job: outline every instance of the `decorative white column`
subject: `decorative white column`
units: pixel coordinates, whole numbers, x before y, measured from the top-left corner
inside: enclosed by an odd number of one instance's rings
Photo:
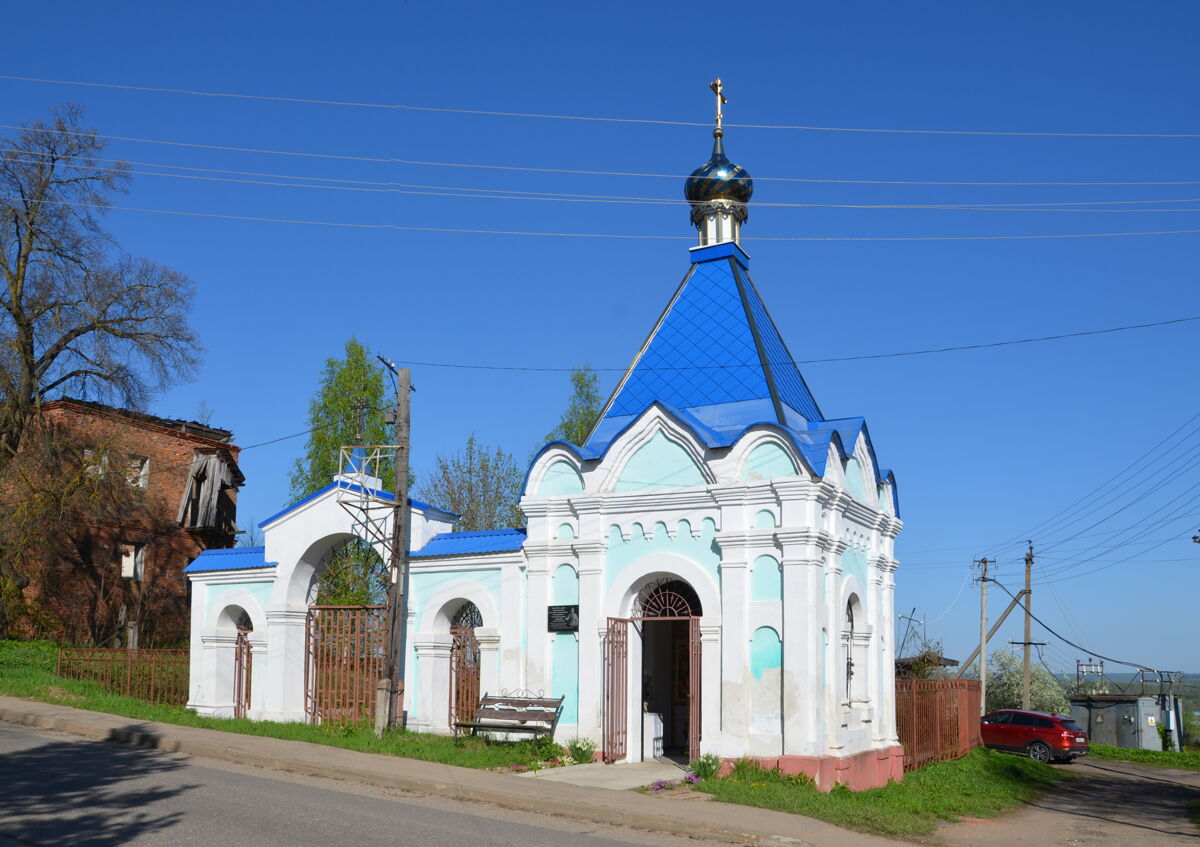
[[[496,695],[500,694],[502,686],[499,661],[500,647],[500,630],[495,627],[480,627],[475,630],[475,635],[480,653],[480,696],[487,694]]]
[[[719,683],[721,676],[721,650],[722,634],[720,625],[704,625],[703,620],[700,627],[701,635],[701,753],[712,752],[720,752],[726,745],[724,735],[721,731],[721,693]],[[639,708],[638,721],[642,720]]]
[[[264,706],[269,719],[283,721],[306,721],[305,702],[305,666],[307,659],[305,624],[307,616],[307,607],[294,608],[284,605],[272,605],[266,609],[268,651],[266,664],[268,683]]]
[[[449,634],[421,633],[412,640],[420,668],[421,678],[418,694],[421,715],[429,718],[428,730],[437,733],[448,733],[451,729],[449,722],[450,684],[450,662],[452,638]]]

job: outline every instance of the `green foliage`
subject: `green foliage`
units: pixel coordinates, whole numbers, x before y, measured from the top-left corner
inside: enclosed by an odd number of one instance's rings
[[[320,578],[316,600],[317,605],[383,605],[386,601],[388,574],[386,564],[378,552],[367,542],[357,538],[350,540],[334,551]]]
[[[572,759],[579,763],[587,763],[591,762],[598,747],[597,743],[594,739],[576,737],[569,741],[567,745],[567,749]]]
[[[1156,751],[1140,749],[1129,749],[1092,743],[1089,752],[1090,757],[1108,760],[1128,761],[1165,767],[1191,770],[1200,772],[1200,752],[1188,751]]]
[[[1157,729],[1163,751],[1174,751],[1175,746],[1174,742],[1173,733],[1165,723],[1160,722],[1157,726]]]
[[[712,794],[716,800],[784,811],[825,820],[843,827],[891,836],[908,837],[930,833],[942,822],[967,817],[991,817],[1034,798],[1070,773],[1031,760],[979,748],[960,760],[930,765],[905,775],[903,782],[856,793],[840,787],[823,794],[807,778],[782,774],[778,769],[767,770],[750,760],[736,762],[730,777],[704,780],[697,788]]]
[[[472,433],[463,450],[447,455],[440,455],[435,460],[433,469],[423,477],[420,492],[421,499],[460,515],[455,528],[460,531],[481,531],[523,526],[525,520],[517,504],[522,491],[524,474],[510,454],[500,448],[480,445]]]
[[[383,369],[356,338],[352,337],[345,343],[344,358],[327,358],[317,389],[309,403],[308,424],[311,429],[303,457],[296,460],[290,478],[290,498],[293,503],[328,485],[339,470],[340,447],[351,445],[381,445],[393,443],[393,434],[385,423],[386,409],[393,405],[385,396],[386,381]],[[390,462],[384,467],[372,469],[375,475],[390,483],[394,467]]]
[[[711,753],[702,755],[689,763],[689,768],[693,774],[702,780],[706,780],[714,778],[720,768],[722,761],[721,757]]]
[[[587,364],[571,371],[572,394],[558,425],[546,437],[546,442],[560,440],[580,446],[585,443],[600,414],[603,401],[598,389],[598,374]]]
[[[193,711],[181,707],[155,704],[106,692],[96,683],[65,679],[53,675],[57,646],[50,642],[0,641],[0,693],[128,717],[140,721],[153,721],[257,736],[303,741],[365,752],[399,756],[472,768],[489,768],[519,765],[528,766],[552,756],[562,756],[563,749],[549,740],[502,742],[479,738],[454,739],[427,733],[392,731],[379,738],[370,726],[320,725],[200,717]]]
[[[1022,709],[1023,658],[1010,650],[1001,650],[990,655],[988,663],[987,696],[986,710],[990,712],[999,709]],[[1069,714],[1070,706],[1061,683],[1043,666],[1035,663],[1031,669],[1030,700],[1030,710],[1061,714]]]

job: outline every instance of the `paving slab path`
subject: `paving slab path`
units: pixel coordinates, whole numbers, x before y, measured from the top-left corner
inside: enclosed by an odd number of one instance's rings
[[[985,820],[968,820],[942,827],[928,842],[949,847],[997,847],[1013,845],[1035,845],[1039,847],[1110,847],[1140,847],[1152,845],[1200,845],[1200,829],[1188,818],[1187,804],[1200,798],[1200,773],[1124,762],[1095,759],[1064,766],[1075,772],[1079,778],[1063,782],[1048,794],[1028,804],[1016,812]]]

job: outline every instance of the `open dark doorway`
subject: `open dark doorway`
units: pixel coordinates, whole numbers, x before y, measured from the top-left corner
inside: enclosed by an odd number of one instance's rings
[[[690,675],[689,658],[689,622],[685,620],[649,620],[642,621],[642,689],[643,733],[653,736],[649,744],[643,743],[644,756],[648,759],[652,755],[687,760],[689,748]],[[661,737],[661,747],[656,739]]]

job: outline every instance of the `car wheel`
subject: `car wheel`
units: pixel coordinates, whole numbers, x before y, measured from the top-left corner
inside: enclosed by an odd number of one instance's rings
[[[1030,758],[1036,761],[1044,763],[1049,763],[1052,758],[1052,752],[1050,747],[1046,744],[1040,741],[1036,741],[1029,744],[1027,751]]]

